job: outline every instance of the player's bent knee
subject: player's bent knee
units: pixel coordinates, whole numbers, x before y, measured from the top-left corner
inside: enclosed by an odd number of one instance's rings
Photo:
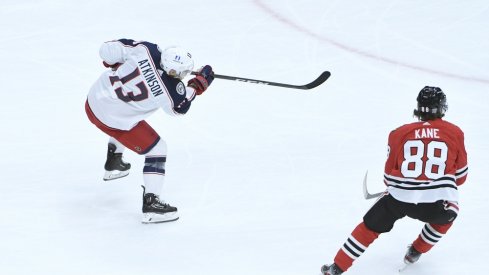
[[[456,211],[450,210],[446,210],[440,215],[432,220],[431,223],[438,224],[446,224],[451,223],[457,218],[458,214]]]
[[[447,223],[453,222],[456,218],[457,218],[458,214],[457,212],[451,210],[447,210],[447,219],[448,217]]]
[[[167,154],[167,146],[166,142],[162,139],[158,139],[160,140],[146,153],[144,154],[147,156],[166,156]]]
[[[377,233],[383,233],[390,232],[392,229],[394,224],[392,222],[381,220],[376,219],[372,219],[365,215],[364,219],[364,223],[367,228]]]
[[[377,201],[365,215],[363,218],[365,225],[371,230],[378,233],[385,233],[391,231],[396,221],[405,215],[397,212],[395,208],[395,202],[390,195],[381,198]]]
[[[385,233],[391,231],[393,227],[395,220],[392,219],[386,212],[382,211],[370,211],[364,216],[363,220],[366,227],[371,230],[378,233]]]

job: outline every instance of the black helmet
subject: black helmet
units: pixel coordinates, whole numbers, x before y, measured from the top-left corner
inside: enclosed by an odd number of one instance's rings
[[[425,86],[419,93],[417,99],[417,109],[414,110],[414,116],[418,117],[418,119],[422,121],[431,120],[438,118],[442,118],[448,108],[446,100],[446,96],[440,88],[436,87]]]

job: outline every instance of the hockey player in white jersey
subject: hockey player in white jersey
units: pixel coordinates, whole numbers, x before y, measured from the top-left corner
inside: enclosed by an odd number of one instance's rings
[[[129,174],[130,164],[123,161],[122,156],[123,152],[126,147],[135,152],[145,156],[145,164],[143,170],[144,185],[143,190],[143,223],[152,223],[178,220],[177,208],[170,205],[161,200],[161,193],[164,181],[167,146],[165,142],[145,120],[150,115],[161,108],[169,115],[183,115],[188,111],[193,100],[204,92],[212,82],[214,78],[214,73],[211,66],[207,65],[201,68],[196,76],[190,79],[185,86],[182,79],[191,72],[194,66],[193,58],[188,51],[178,47],[171,47],[161,50],[158,45],[149,42],[126,39],[120,39],[103,43],[99,52],[105,66],[110,69],[103,73],[90,89],[85,106],[86,113],[90,121],[109,136],[108,148],[104,180],[111,180],[120,178]]]

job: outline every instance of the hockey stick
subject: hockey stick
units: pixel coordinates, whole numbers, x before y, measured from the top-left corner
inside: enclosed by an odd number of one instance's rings
[[[369,199],[376,198],[382,195],[385,192],[372,193],[374,194],[369,193],[367,189],[367,181],[368,169],[367,171],[364,178],[363,183],[363,188],[364,198],[368,200]]]
[[[313,81],[307,84],[303,85],[294,85],[282,83],[260,80],[245,78],[231,76],[215,74],[214,75],[215,78],[244,82],[274,86],[287,88],[307,90],[314,88],[320,85],[326,81],[330,77],[331,73],[328,71],[324,71],[320,76]],[[192,75],[195,75],[199,72],[191,72]]]

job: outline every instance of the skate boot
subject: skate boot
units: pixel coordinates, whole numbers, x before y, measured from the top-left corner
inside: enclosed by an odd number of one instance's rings
[[[130,163],[127,163],[122,160],[122,153],[115,153],[116,147],[114,144],[110,143],[108,145],[107,159],[104,167],[106,171],[103,179],[106,181],[120,178],[128,175],[131,167]]]
[[[418,252],[412,245],[410,245],[405,255],[404,260],[405,264],[412,264],[419,260],[420,257],[422,253]]]
[[[343,273],[343,272],[337,265],[333,263],[334,264],[327,266],[329,265],[323,265],[321,268],[321,274],[324,275],[339,275]]]
[[[179,216],[178,215],[177,208],[170,205],[160,200],[158,196],[152,193],[146,193],[143,190],[143,205],[142,209],[143,215],[142,223],[154,223],[169,222],[173,221],[178,220]]]

